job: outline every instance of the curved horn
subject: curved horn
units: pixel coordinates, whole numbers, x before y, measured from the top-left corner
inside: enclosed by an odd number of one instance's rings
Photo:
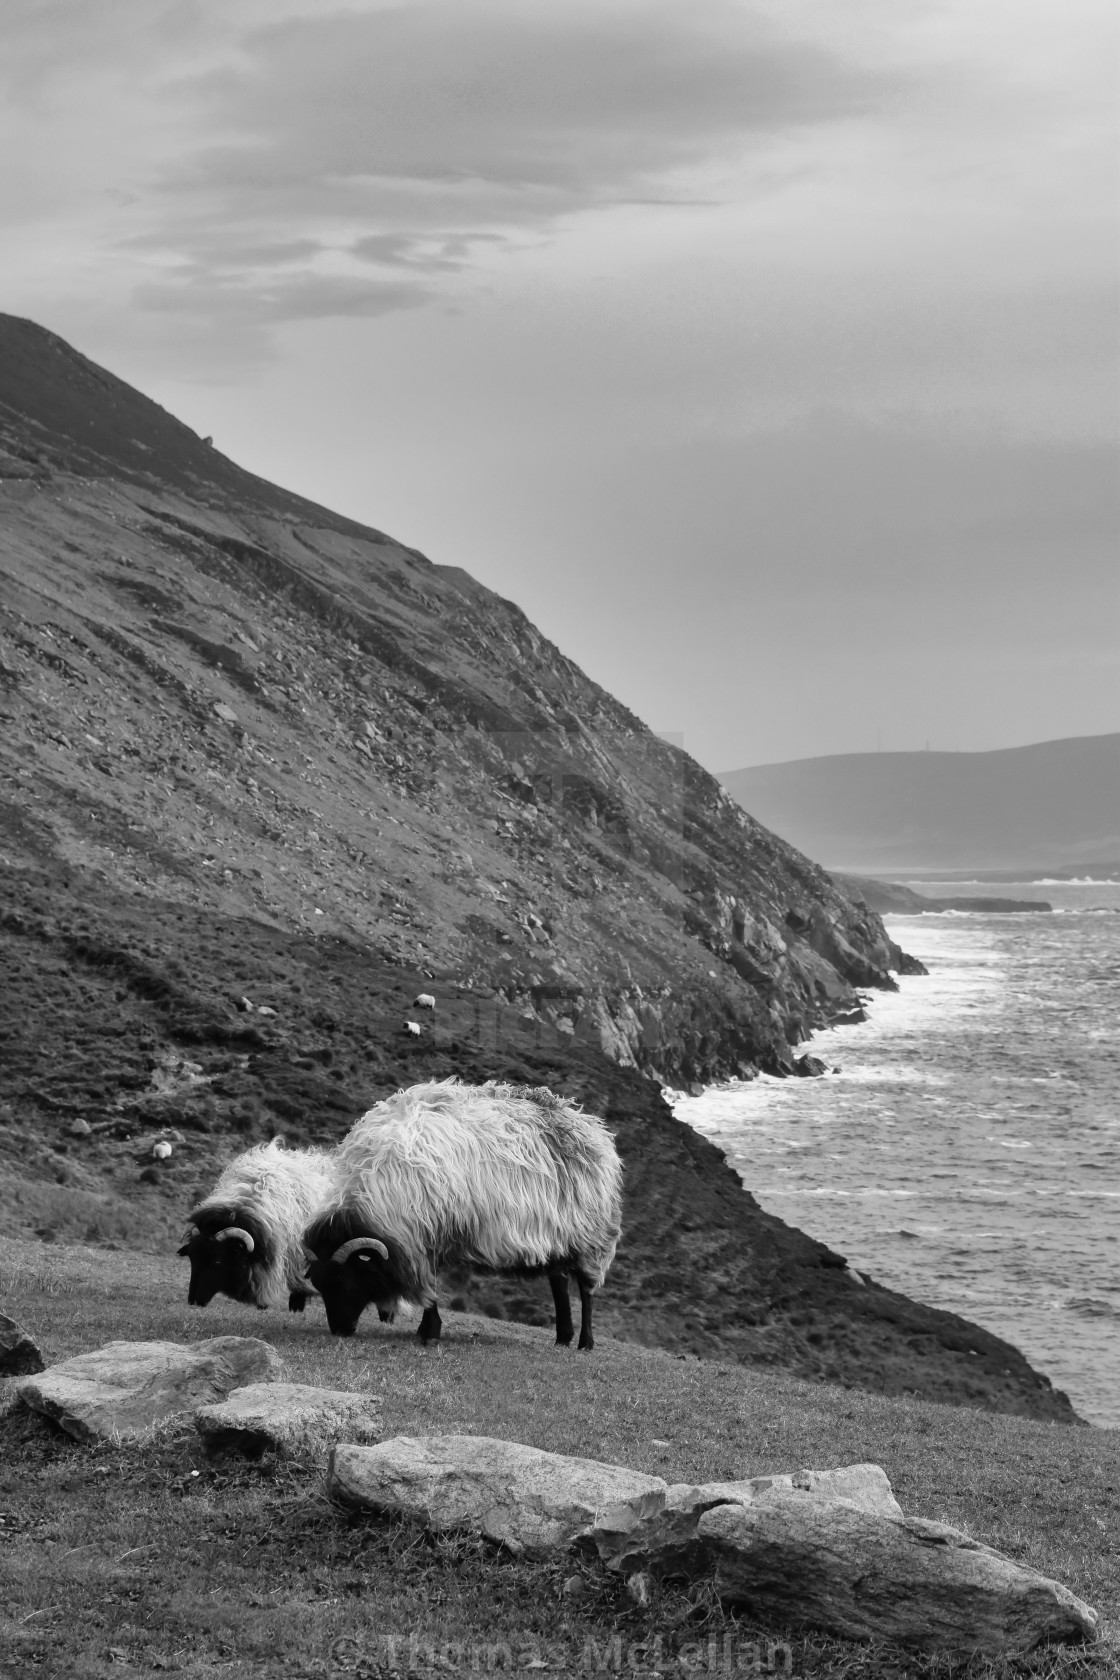
[[[365,1250],[372,1250],[380,1254],[386,1260],[390,1259],[387,1247],[379,1240],[372,1238],[354,1238],[341,1245],[331,1257],[331,1264],[343,1264],[352,1254]]]
[[[245,1245],[247,1253],[251,1254],[254,1250],[255,1245],[254,1240],[249,1232],[239,1227],[230,1227],[222,1230],[216,1234],[215,1241],[220,1242],[231,1240],[235,1240]]]

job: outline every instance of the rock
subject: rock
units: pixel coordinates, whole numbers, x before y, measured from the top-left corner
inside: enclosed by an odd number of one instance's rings
[[[0,1312],[0,1377],[22,1376],[43,1371],[45,1367],[41,1352],[36,1343],[18,1323]]]
[[[820,1058],[807,1054],[793,1060],[793,1073],[799,1077],[820,1077],[828,1071],[826,1065]]]
[[[846,1501],[820,1501],[785,1492],[753,1504],[723,1504],[701,1515],[697,1533],[719,1597],[726,1605],[749,1604],[752,1615],[789,1625],[810,1625],[844,1637],[886,1639],[928,1650],[1009,1655],[1029,1651],[1044,1642],[1077,1642],[1097,1638],[1098,1614],[1063,1587],[945,1525],[916,1518],[885,1517],[863,1511]]]
[[[785,1626],[810,1625],[844,1637],[888,1639],[932,1651],[1024,1653],[1044,1641],[1074,1641],[1096,1638],[1097,1613],[1063,1587],[947,1526],[903,1515],[880,1466],[863,1464],[830,1471],[813,1471],[734,1482],[668,1487],[663,1503],[630,1500],[603,1514],[581,1543],[594,1546],[608,1567],[625,1574],[691,1579],[708,1576],[725,1605],[748,1604],[753,1616]]]
[[[281,1382],[265,1382],[237,1388],[223,1401],[203,1407],[196,1413],[195,1425],[209,1452],[234,1451],[255,1459],[268,1448],[289,1457],[314,1458],[324,1456],[337,1442],[368,1443],[381,1440],[381,1403],[370,1395]]]
[[[195,1411],[200,1405],[225,1398],[231,1391],[250,1383],[276,1382],[283,1374],[283,1364],[271,1345],[256,1338],[220,1337],[194,1344],[113,1342],[98,1350],[52,1366],[39,1377],[24,1378],[16,1392],[24,1405],[46,1416],[78,1440],[139,1439],[164,1418]]]
[[[629,1577],[626,1584],[626,1588],[628,1595],[638,1608],[647,1608],[652,1598],[652,1578],[647,1572],[640,1572]]]
[[[76,1117],[66,1128],[67,1135],[74,1137],[83,1137],[91,1135],[93,1129],[84,1117]]]
[[[420,1516],[431,1529],[468,1529],[505,1544],[512,1552],[540,1557],[565,1548],[591,1528],[608,1509],[627,1503],[637,1512],[662,1507],[668,1488],[662,1479],[597,1461],[561,1456],[518,1444],[485,1437],[459,1435],[421,1438],[397,1437],[374,1447],[340,1445],[331,1453],[328,1488],[341,1502],[385,1514]]]
[[[749,1486],[752,1492],[752,1502],[757,1503],[774,1495],[796,1491],[807,1493],[816,1500],[828,1501],[842,1499],[868,1513],[886,1516],[903,1517],[902,1509],[895,1498],[888,1478],[881,1466],[873,1463],[861,1463],[830,1470],[800,1470],[794,1473],[754,1478],[747,1484],[739,1483],[723,1484],[734,1487]]]
[[[698,1541],[699,1520],[708,1511],[722,1504],[753,1505],[796,1494],[816,1503],[840,1499],[870,1514],[901,1517],[903,1513],[893,1495],[888,1478],[880,1466],[866,1463],[826,1471],[800,1470],[794,1473],[699,1485],[675,1484],[668,1488],[663,1506],[655,1509],[649,1500],[623,1503],[606,1512],[587,1537],[609,1568],[625,1573],[652,1565],[660,1574],[700,1574],[705,1567],[706,1550]]]
[[[223,702],[214,703],[213,710],[216,716],[222,720],[230,724],[236,724],[238,721],[238,715],[234,709]]]

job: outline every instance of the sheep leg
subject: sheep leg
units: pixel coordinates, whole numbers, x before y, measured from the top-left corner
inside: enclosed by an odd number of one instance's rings
[[[578,1350],[591,1351],[594,1346],[592,1327],[592,1286],[588,1278],[578,1270],[576,1276],[581,1301],[581,1324],[578,1345]]]
[[[569,1293],[568,1273],[564,1272],[550,1272],[548,1276],[554,1300],[556,1317],[556,1346],[569,1346],[573,1338],[574,1330]]]
[[[437,1305],[433,1303],[425,1308],[417,1333],[420,1340],[425,1345],[432,1341],[439,1342],[442,1324]]]
[[[309,1297],[307,1293],[299,1290],[294,1290],[289,1293],[288,1306],[289,1311],[302,1313],[305,1309],[306,1303]]]

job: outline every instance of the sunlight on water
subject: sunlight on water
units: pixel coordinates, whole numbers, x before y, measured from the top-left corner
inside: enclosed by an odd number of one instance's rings
[[[867,1023],[820,1032],[808,1048],[841,1072],[816,1080],[758,1079],[675,1100],[676,1114],[722,1146],[761,1205],[845,1253],[852,1264],[889,1287],[972,1318],[1014,1343],[1095,1423],[1120,1428],[1120,1115],[1117,1111],[1115,1060],[1120,1003],[1120,887],[1108,884],[1001,885],[1007,896],[1049,898],[1057,914],[886,917],[893,938],[929,966],[928,977],[902,978],[898,994],[873,994]],[[957,883],[952,894],[991,894],[992,887]]]

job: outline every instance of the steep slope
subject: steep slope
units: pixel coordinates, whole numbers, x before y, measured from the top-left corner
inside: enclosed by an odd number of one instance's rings
[[[656,1085],[587,1044],[549,1044],[538,1022],[493,997],[379,959],[360,941],[282,928],[264,919],[123,892],[51,869],[12,876],[0,922],[0,970],[6,982],[0,1026],[5,1102],[0,1103],[0,1229],[9,1233],[174,1249],[195,1192],[210,1188],[222,1162],[247,1143],[281,1128],[290,1142],[335,1143],[355,1115],[392,1089],[427,1078],[499,1078],[563,1090],[606,1118],[624,1160],[624,1237],[596,1311],[601,1327],[620,1338],[698,1355],[784,1367],[809,1378],[1071,1422],[1070,1404],[1007,1343],[953,1315],[925,1307],[850,1272],[840,1255],[760,1209],[713,1145],[674,1118]],[[550,1323],[551,1300],[544,1280],[504,1282],[444,1276],[446,1302],[537,1323]],[[400,1031],[421,986],[436,995],[436,1013],[417,1012],[419,1037]],[[171,1142],[171,1157],[153,1161],[153,1140]]]
[[[291,1141],[337,1139],[358,1111],[399,1084],[433,1076],[504,1077],[570,1091],[609,1120],[626,1163],[626,1238],[601,1308],[604,1326],[647,1343],[783,1365],[812,1376],[1071,1421],[1069,1403],[996,1337],[851,1276],[841,1256],[760,1211],[714,1148],[674,1120],[649,1072],[683,1082],[761,1066],[790,1070],[797,1040],[905,961],[872,913],[847,901],[821,870],[741,813],[716,782],[586,679],[518,611],[465,576],[246,475],[163,412],[31,323],[0,319],[0,886],[1,1220],[13,1232],[165,1246],[195,1194],[239,1146],[282,1129]],[[544,1310],[531,1285],[451,1281],[465,1302],[534,1319]],[[418,1037],[404,1027],[419,988],[438,998]],[[173,1142],[171,1159],[153,1163],[154,1137]]]
[[[756,1065],[789,1066],[789,1049],[815,1024],[855,1005],[852,986],[892,985],[887,970],[901,961],[875,916],[850,905],[821,870],[741,812],[710,775],[658,738],[547,642],[518,609],[467,577],[245,475],[162,411],[29,322],[0,323],[0,515],[3,521],[3,756],[17,808],[37,815],[35,855],[60,856],[132,889],[361,937],[386,954],[494,987],[563,1038],[581,1032],[616,1058],[682,1082]]]
[[[1116,867],[1120,860],[1120,733],[1052,741],[1020,748],[978,753],[889,753],[836,755],[725,772],[719,779],[741,804],[791,842],[840,872],[1001,871],[1010,879],[1014,873]]]

